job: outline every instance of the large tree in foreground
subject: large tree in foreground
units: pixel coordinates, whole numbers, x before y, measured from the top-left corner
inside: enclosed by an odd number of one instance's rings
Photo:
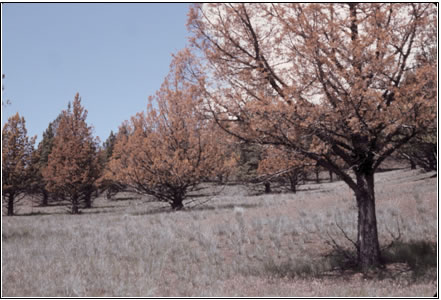
[[[96,181],[100,175],[100,169],[97,152],[97,139],[92,136],[92,128],[86,124],[87,111],[81,105],[81,98],[77,92],[71,108],[70,103],[68,110],[63,110],[53,142],[52,150],[48,157],[47,165],[43,172],[47,190],[63,197],[69,200],[72,214],[79,214],[80,203],[84,202],[86,207],[90,207],[93,193],[96,188]]]
[[[384,160],[412,138],[426,130],[436,116],[436,93],[426,91],[435,88],[436,62],[428,59],[430,53],[436,52],[436,5],[423,3],[390,4],[372,3],[310,4],[207,4],[193,6],[189,14],[188,28],[194,33],[192,41],[202,52],[208,68],[200,82],[206,86],[207,103],[220,126],[240,139],[266,144],[281,145],[317,162],[321,166],[335,173],[354,191],[358,210],[358,236],[356,241],[359,264],[364,271],[381,263],[375,211],[374,172]],[[344,169],[335,163],[335,156],[345,162]]]
[[[191,72],[192,58],[187,50],[183,50],[176,55],[171,63],[170,72],[158,92],[150,98],[146,113],[139,113],[122,127],[117,137],[112,156],[108,166],[109,171],[108,178],[126,185],[141,193],[151,195],[158,201],[166,202],[170,204],[172,208],[178,210],[182,208],[188,192],[203,181],[214,177],[223,172],[226,168],[222,142],[222,131],[220,135],[214,123],[200,114],[202,101],[201,92],[198,85],[186,80]]]
[[[2,201],[5,205],[7,209],[7,215],[10,216],[14,215],[14,207],[18,199],[28,190],[32,180],[32,159],[34,148],[35,138],[28,139],[24,116],[22,118],[18,113],[8,119],[3,128],[2,133]]]

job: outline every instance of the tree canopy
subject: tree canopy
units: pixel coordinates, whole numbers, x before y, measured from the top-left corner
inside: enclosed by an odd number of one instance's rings
[[[436,48],[436,6],[428,3],[405,3],[273,4],[242,4],[198,4],[193,6],[189,14],[188,28],[193,32],[192,43],[202,54],[205,65],[204,75],[198,80],[204,87],[208,106],[217,123],[226,131],[243,140],[264,144],[281,145],[317,162],[321,166],[337,174],[355,192],[359,213],[359,226],[357,242],[359,262],[363,270],[381,263],[375,213],[374,172],[385,159],[416,135],[423,133],[436,117],[436,93],[430,92],[436,79],[436,63],[429,58]],[[343,167],[335,163],[335,156],[345,163]]]
[[[170,67],[170,72],[155,95],[149,98],[149,102],[146,113],[138,113],[119,130],[128,132],[117,136],[112,158],[109,163],[109,177],[130,187],[141,193],[152,195],[157,200],[170,203],[173,209],[181,209],[188,191],[197,186],[200,182],[223,172],[226,168],[224,151],[214,123],[201,114],[202,94],[198,85],[187,80],[192,65],[193,57],[188,50],[184,50],[175,55]]]
[[[46,187],[49,191],[63,196],[69,200],[71,204],[71,212],[75,214],[79,213],[79,207],[80,201],[86,201],[86,206],[90,206],[90,198],[92,193],[95,188],[95,183],[100,174],[97,151],[98,143],[97,139],[92,136],[92,128],[86,124],[87,112],[81,105],[81,99],[78,93],[77,93],[71,107],[63,111],[54,137],[52,150],[48,157],[47,167],[43,170],[43,175],[47,183]]]
[[[20,195],[27,191],[32,180],[32,158],[34,149],[34,145],[36,137],[30,139],[27,135],[27,130],[25,124],[25,119],[17,113],[9,118],[2,130],[2,201],[6,206],[8,215],[14,215],[14,205]]]

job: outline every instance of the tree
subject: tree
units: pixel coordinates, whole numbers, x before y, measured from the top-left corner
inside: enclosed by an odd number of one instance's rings
[[[236,177],[236,180],[243,182],[247,182],[252,181],[258,176],[258,172],[259,162],[261,159],[262,153],[262,147],[258,145],[245,142],[240,142],[235,145],[238,158]]]
[[[47,182],[46,187],[48,191],[61,195],[70,201],[72,214],[78,214],[80,203],[83,201],[86,207],[91,207],[92,193],[96,188],[96,181],[100,175],[100,171],[97,152],[98,140],[92,136],[92,128],[88,126],[86,122],[87,112],[81,105],[81,98],[77,92],[71,108],[69,103],[68,110],[63,110],[54,139],[52,150],[48,157],[47,167],[43,171],[44,180]]]
[[[404,145],[398,152],[398,157],[409,161],[412,169],[416,169],[416,166],[420,166],[422,168],[426,171],[437,171],[437,139],[436,126],[427,131],[427,133],[423,135],[419,135],[410,140],[408,144]]]
[[[268,145],[265,149],[262,160],[259,161],[258,174],[265,176],[269,180],[275,178],[287,179],[289,183],[290,188],[293,193],[296,193],[298,185],[301,179],[309,169],[314,166],[310,160],[301,156],[299,157],[294,151],[288,151],[284,148]]]
[[[106,160],[107,161],[111,158],[113,151],[116,139],[116,135],[111,131],[109,136],[103,144],[103,149],[104,147]]]
[[[120,131],[128,133],[118,135],[109,166],[108,178],[127,185],[140,193],[153,196],[156,201],[168,202],[175,211],[183,208],[187,193],[203,181],[214,177],[226,171],[227,167],[224,163],[226,159],[222,148],[221,137],[216,129],[215,124],[199,113],[202,99],[198,85],[186,79],[191,69],[193,59],[188,50],[184,50],[175,55],[170,66],[170,72],[156,94],[150,98],[146,113],[139,113],[124,124]]]
[[[42,139],[38,145],[33,157],[32,161],[33,171],[34,171],[33,180],[31,187],[31,192],[35,194],[41,195],[41,205],[44,206],[48,205],[49,198],[50,196],[54,197],[54,194],[50,195],[49,191],[46,188],[46,184],[43,174],[44,169],[47,167],[48,161],[49,156],[52,151],[55,136],[58,125],[62,115],[61,113],[54,121],[49,123],[48,128],[44,131]]]
[[[32,178],[31,161],[34,149],[34,145],[36,137],[32,138],[28,138],[24,117],[21,117],[17,112],[15,115],[9,118],[2,131],[2,199],[7,208],[7,215],[10,216],[14,215],[14,207],[17,201],[28,189]]]
[[[112,156],[116,140],[117,140],[117,136],[111,131],[110,135],[103,144],[102,148],[99,152],[99,159],[101,168],[103,171],[106,169],[109,162]],[[104,171],[101,178],[97,181],[99,188],[100,192],[106,191],[106,198],[110,199],[117,193],[124,189],[124,185],[117,182],[109,177],[107,177]],[[122,132],[119,132],[118,135],[126,133],[125,129],[122,129]]]
[[[436,79],[436,63],[417,62],[417,56],[436,48],[437,16],[435,5],[419,3],[391,4],[371,3],[327,4],[315,3],[311,4],[208,4],[192,6],[189,15],[188,27],[193,33],[192,44],[202,52],[207,68],[200,80],[201,85],[205,85],[207,103],[217,123],[226,131],[240,139],[259,143],[283,146],[311,159],[340,177],[354,192],[358,209],[358,226],[357,243],[358,261],[363,272],[381,263],[375,211],[374,172],[384,160],[412,138],[423,133],[436,116],[436,97],[418,92]],[[344,168],[334,163],[333,156],[344,160]],[[411,71],[415,80],[406,80]]]
[[[398,150],[398,157],[406,159],[410,162],[412,170],[418,165],[426,171],[437,171],[437,130],[436,119],[434,119],[423,134],[417,135],[413,138],[405,145]],[[426,84],[420,89],[419,94],[424,97],[429,98],[437,98],[436,77],[430,77],[426,80]],[[437,49],[430,46],[427,51],[422,52],[417,58],[417,62],[422,66],[426,64],[431,64],[436,65]],[[411,71],[408,77],[405,79],[410,83],[417,80],[416,75]],[[427,74],[423,74],[423,76],[428,76]]]

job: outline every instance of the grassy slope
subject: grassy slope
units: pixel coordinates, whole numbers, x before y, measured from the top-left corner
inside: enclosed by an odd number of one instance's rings
[[[28,206],[20,208],[21,216],[2,218],[2,296],[9,296],[384,296],[431,296],[436,288],[436,265],[435,256],[423,249],[420,254],[429,259],[422,276],[414,276],[417,272],[398,255],[393,264],[389,264],[384,272],[367,277],[350,270],[336,272],[339,262],[328,255],[333,250],[331,239],[350,248],[350,244],[335,224],[340,226],[350,238],[354,239],[356,219],[355,200],[349,189],[341,182],[303,185],[297,194],[277,194],[250,196],[247,190],[240,186],[227,186],[208,202],[191,210],[172,213],[155,211],[163,204],[146,203],[144,198],[127,194],[119,196],[120,200],[108,201],[101,197],[96,200],[95,207],[78,216],[67,215],[61,206],[43,208]],[[436,178],[429,178],[431,174],[418,171],[400,170],[376,174],[377,211],[381,244],[386,245],[400,232],[402,243],[396,249],[401,254],[417,241],[437,242],[437,203]],[[193,205],[208,198],[195,198]]]

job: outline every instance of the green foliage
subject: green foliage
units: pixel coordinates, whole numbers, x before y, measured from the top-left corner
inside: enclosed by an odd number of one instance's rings
[[[114,147],[116,140],[116,135],[111,131],[109,136],[103,144],[103,146],[105,153],[106,161],[108,161],[112,155]]]
[[[238,143],[237,150],[239,159],[238,160],[238,164],[236,176],[239,181],[248,181],[257,177],[257,172],[260,159],[261,161],[262,151],[261,146],[244,142]]]
[[[48,127],[43,133],[42,139],[39,144],[35,152],[32,160],[33,174],[33,179],[31,187],[30,193],[41,196],[41,206],[47,206],[49,199],[49,197],[56,198],[58,197],[53,193],[48,193],[50,192],[45,187],[47,183],[44,179],[43,174],[43,170],[47,167],[48,163],[49,156],[52,151],[54,143],[54,138],[62,115],[60,113],[57,118],[53,121],[49,123]]]

